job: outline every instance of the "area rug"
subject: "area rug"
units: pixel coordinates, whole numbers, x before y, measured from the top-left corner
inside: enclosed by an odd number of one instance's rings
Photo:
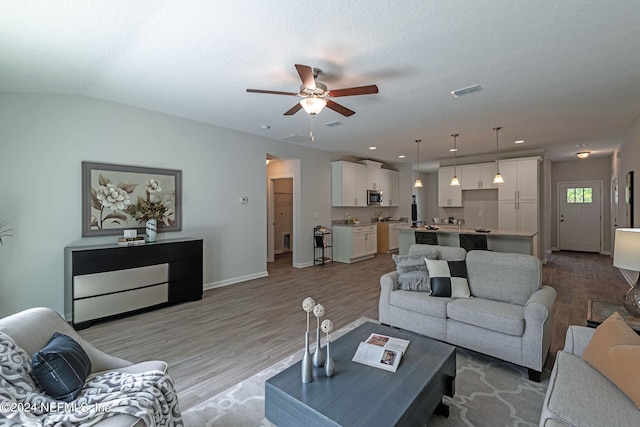
[[[453,398],[445,397],[444,401],[450,406],[450,414],[448,418],[435,415],[430,418],[429,426],[538,426],[549,375],[540,383],[528,381],[527,369],[477,353],[462,349],[457,349],[457,357],[456,392]],[[264,418],[264,387],[265,381],[300,360],[302,356],[302,349],[266,369],[183,413],[184,422],[187,427],[271,427],[274,425]],[[376,322],[363,317],[349,324],[332,335],[333,340],[368,321]]]

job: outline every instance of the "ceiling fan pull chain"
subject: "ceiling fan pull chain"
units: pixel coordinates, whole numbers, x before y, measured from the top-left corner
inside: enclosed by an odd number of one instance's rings
[[[310,137],[312,142],[316,141],[315,140],[314,132],[313,131],[313,127],[315,115],[310,115]]]

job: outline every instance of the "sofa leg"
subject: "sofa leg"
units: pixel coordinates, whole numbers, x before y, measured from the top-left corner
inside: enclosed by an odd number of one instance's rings
[[[541,381],[541,372],[539,371],[534,370],[530,368],[528,368],[528,372],[529,380],[540,383],[539,382]]]

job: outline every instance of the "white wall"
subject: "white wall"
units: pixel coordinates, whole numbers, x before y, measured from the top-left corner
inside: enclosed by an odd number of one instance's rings
[[[154,112],[85,97],[48,95],[0,94],[0,219],[9,221],[13,232],[0,248],[0,317],[34,306],[49,306],[63,314],[64,280],[63,248],[69,245],[114,242],[117,236],[81,238],[81,161],[89,161],[183,170],[183,231],[161,234],[158,238],[195,237],[204,238],[204,286],[228,284],[266,275],[266,236],[267,206],[265,157],[267,152],[279,157],[298,159],[297,184],[299,188],[299,227],[309,233],[297,233],[295,245],[301,248],[297,261],[301,265],[312,264],[312,224],[330,219],[330,180],[329,157],[327,152],[277,141]],[[249,198],[249,204],[239,204],[241,195]]]

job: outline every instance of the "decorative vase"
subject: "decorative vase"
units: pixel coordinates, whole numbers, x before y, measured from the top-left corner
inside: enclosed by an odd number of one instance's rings
[[[312,364],[311,355],[309,351],[309,333],[308,330],[305,334],[305,346],[302,360],[301,365],[301,375],[303,383],[308,383],[312,382]]]
[[[151,219],[146,222],[146,242],[151,243],[156,242],[157,228],[157,220],[155,219]]]
[[[330,351],[330,342],[327,338],[326,351],[325,372],[325,373],[327,377],[331,377],[334,375],[335,371],[335,365],[334,361],[331,356]]]
[[[624,295],[623,300],[623,304],[626,310],[633,316],[640,317],[640,276],[638,280]]]
[[[316,328],[316,342],[315,351],[312,358],[313,364],[316,367],[323,367],[325,362],[325,356],[323,352],[321,351],[320,340],[320,328]]]

